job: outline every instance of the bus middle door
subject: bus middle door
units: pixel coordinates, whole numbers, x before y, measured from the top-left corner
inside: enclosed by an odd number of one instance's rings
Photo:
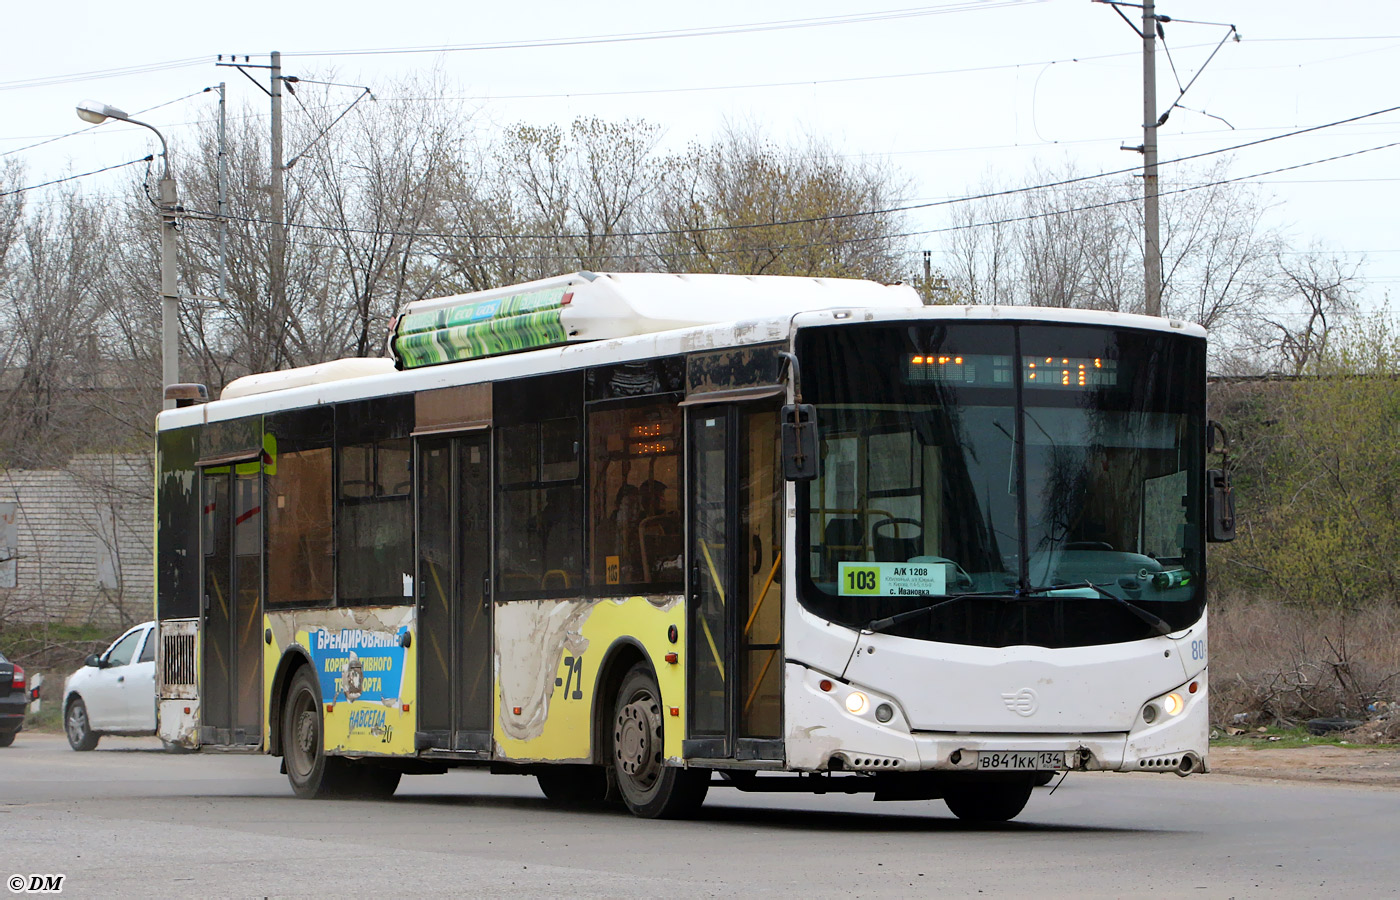
[[[490,431],[483,429],[447,436],[421,437],[417,439],[419,491],[418,518],[418,616],[419,716],[416,746],[424,750],[438,749],[489,757],[491,749],[492,680],[491,537]]]

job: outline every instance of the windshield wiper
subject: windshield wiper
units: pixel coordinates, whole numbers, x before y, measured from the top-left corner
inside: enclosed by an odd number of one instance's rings
[[[980,592],[967,592],[951,596],[929,605],[871,621],[865,626],[865,630],[872,633],[882,631],[892,626],[926,614],[957,601],[977,597],[987,597],[1003,599],[1013,599],[1013,593],[1009,591],[984,591]]]
[[[1055,591],[1089,588],[1095,591],[1102,597],[1118,604],[1152,628],[1156,634],[1164,636],[1175,630],[1164,620],[1153,613],[1109,591],[1097,584],[1087,581],[1074,583],[1050,585],[1030,589],[1024,592],[1025,595],[1049,593]]]
[[[873,633],[881,632],[893,626],[930,613],[954,602],[977,597],[998,599],[1007,601],[1063,590],[1092,589],[1102,597],[1120,605],[1153,629],[1154,633],[1165,636],[1175,630],[1164,620],[1147,610],[1106,590],[1098,584],[1086,581],[1076,583],[1051,585],[1021,590],[967,592],[951,596],[932,604],[869,622],[863,630]]]

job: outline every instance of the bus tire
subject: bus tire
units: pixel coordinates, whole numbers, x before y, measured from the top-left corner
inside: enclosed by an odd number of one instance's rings
[[[546,798],[556,804],[564,806],[593,806],[602,804],[607,800],[608,789],[607,768],[600,766],[560,765],[537,771],[536,776],[540,789]]]
[[[361,762],[347,772],[341,793],[345,796],[349,796],[361,799],[384,800],[391,798],[396,791],[402,777],[402,771],[387,766]]]
[[[338,757],[329,757],[324,750],[324,722],[319,682],[309,667],[301,667],[293,676],[284,708],[283,737],[284,761],[289,781],[296,797],[307,799],[319,799],[343,795],[346,785],[350,761]]]
[[[623,679],[614,707],[611,756],[619,791],[626,806],[634,815],[644,818],[681,818],[694,814],[703,803],[709,787],[710,771],[664,765],[664,718],[660,692],[650,668],[642,662],[633,667]]]
[[[1025,807],[1032,793],[1034,784],[1031,778],[1010,781],[980,782],[968,782],[949,785],[944,789],[944,801],[951,812],[959,819],[970,823],[983,824],[1006,822],[1016,817]]]

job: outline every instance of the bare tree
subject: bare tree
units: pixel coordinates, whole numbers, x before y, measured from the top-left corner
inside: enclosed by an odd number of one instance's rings
[[[411,99],[359,105],[353,113],[332,127],[329,114],[312,116],[313,125],[320,127],[304,176],[309,215],[320,225],[326,242],[334,246],[335,277],[346,330],[342,339],[350,353],[358,356],[377,355],[390,318],[403,303],[440,291],[442,284],[441,274],[424,251],[425,234],[433,224],[460,157],[461,129],[466,123],[458,111],[428,99]],[[431,98],[442,93],[441,85],[434,78],[424,82],[403,82],[395,91],[412,98]]]
[[[958,204],[953,207],[951,217],[955,229],[947,233],[945,257],[951,260],[949,274],[969,304],[1003,305],[1015,302],[1013,279],[1016,261],[1014,242],[1017,213],[1015,201],[1010,196],[1000,195],[994,183],[989,179],[976,189],[978,195],[992,195],[978,201]]]
[[[868,278],[893,282],[908,276],[910,250],[902,232],[904,215],[892,210],[907,191],[903,179],[879,161],[844,159],[819,139],[809,139],[805,144],[783,147],[771,142],[758,127],[731,127],[710,144],[694,144],[684,153],[664,160],[655,217],[658,233],[650,243],[657,263],[666,270]]]
[[[1283,237],[1263,223],[1270,204],[1255,187],[1226,182],[1229,161],[1222,160],[1199,174],[1191,175],[1177,187],[1204,184],[1205,188],[1172,194],[1163,205],[1164,314],[1199,323],[1208,328],[1235,331],[1252,319],[1269,293],[1277,257],[1283,246]],[[1142,234],[1135,218],[1132,234]]]
[[[53,203],[33,207],[19,225],[7,258],[6,277],[0,287],[0,328],[13,339],[8,365],[18,376],[3,400],[4,441],[7,458],[22,466],[37,466],[59,458],[79,447],[90,433],[82,424],[82,403],[64,402],[95,386],[98,374],[96,338],[100,311],[94,291],[104,278],[109,247],[101,212],[70,189],[53,197]]]
[[[1275,257],[1280,282],[1277,296],[1283,307],[1276,312],[1261,315],[1263,349],[1274,354],[1279,368],[1289,375],[1301,375],[1314,363],[1327,357],[1331,338],[1336,328],[1357,311],[1359,282],[1358,273],[1361,263],[1315,249],[1299,259],[1290,260],[1282,256]]]
[[[946,242],[956,283],[970,302],[1006,302],[1143,312],[1141,189],[1132,179],[1086,179],[1069,166],[1061,170],[1034,168],[1027,180],[1036,188],[1015,191],[984,185],[978,192],[995,196],[955,206],[953,220],[957,227]],[[1252,367],[1259,341],[1255,324],[1265,303],[1278,297],[1279,257],[1285,245],[1280,233],[1264,224],[1269,201],[1258,189],[1228,181],[1228,164],[1222,161],[1202,171],[1179,173],[1175,181],[1165,183],[1162,222],[1164,275],[1163,314],[1196,322],[1213,330],[1217,364],[1227,368]]]

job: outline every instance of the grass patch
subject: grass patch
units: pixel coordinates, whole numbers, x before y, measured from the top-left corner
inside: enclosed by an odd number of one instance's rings
[[[41,712],[37,714],[30,713],[25,716],[24,731],[44,733],[63,733],[62,713],[59,704],[47,701],[43,702]]]
[[[1339,746],[1361,749],[1394,749],[1394,745],[1360,743],[1348,738],[1346,733],[1340,732],[1312,736],[1304,727],[1271,727],[1249,730],[1237,735],[1232,735],[1219,728],[1212,728],[1210,746],[1288,749],[1322,746]]]
[[[18,648],[39,646],[51,644],[84,643],[110,641],[126,629],[122,627],[88,625],[27,623],[6,626],[0,634],[0,642],[8,652],[21,652]]]

